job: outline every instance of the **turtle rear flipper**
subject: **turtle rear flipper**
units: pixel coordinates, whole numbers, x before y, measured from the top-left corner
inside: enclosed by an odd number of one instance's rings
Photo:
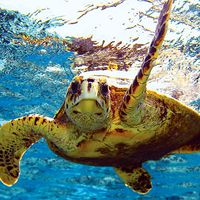
[[[151,190],[152,186],[151,181],[151,177],[147,171],[146,173],[146,170],[140,167],[136,167],[126,168],[122,167],[124,168],[115,168],[116,173],[118,174],[120,178],[124,181],[125,185],[127,186],[136,192],[141,194],[145,194],[149,192]]]
[[[19,175],[20,171],[19,169],[20,161],[23,155],[29,147],[40,139],[48,129],[47,123],[52,120],[38,115],[31,115],[25,117],[13,120],[3,125],[0,129],[0,179],[6,186],[11,186],[17,182]]]

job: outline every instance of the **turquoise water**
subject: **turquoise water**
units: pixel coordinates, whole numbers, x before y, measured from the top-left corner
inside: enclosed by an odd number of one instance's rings
[[[0,199],[12,199],[16,200],[27,199],[73,200],[77,199],[90,200],[109,200],[136,199],[140,200],[145,199],[190,200],[200,200],[200,154],[180,155],[174,155],[164,158],[158,162],[150,161],[144,164],[144,166],[152,176],[153,188],[151,192],[145,196],[137,194],[125,187],[112,168],[108,167],[95,167],[76,164],[66,161],[52,153],[48,148],[44,140],[41,140],[30,148],[28,152],[25,154],[21,163],[21,173],[19,181],[12,187],[7,187],[0,183]],[[64,98],[66,89],[73,75],[70,69],[71,60],[68,59],[74,56],[74,52],[66,52],[65,48],[60,43],[56,43],[49,46],[40,45],[22,44],[22,40],[17,35],[24,33],[39,38],[49,35],[47,31],[49,27],[61,25],[52,20],[51,23],[37,23],[29,19],[29,17],[13,11],[0,10],[0,111],[0,115],[1,123],[14,118],[32,113],[38,113],[52,117],[61,104]],[[199,104],[197,100],[193,103]],[[55,66],[57,70],[53,70]]]

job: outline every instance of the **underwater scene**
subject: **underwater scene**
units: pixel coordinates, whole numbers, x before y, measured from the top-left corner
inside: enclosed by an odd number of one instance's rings
[[[0,126],[13,119],[31,114],[38,114],[54,118],[55,114],[62,105],[66,95],[66,91],[73,77],[82,73],[92,71],[109,74],[115,83],[122,86],[131,84],[143,61],[154,34],[160,12],[165,0],[82,0],[51,0],[43,2],[36,0],[0,0]],[[20,163],[20,178],[12,187],[8,187],[0,182],[0,200],[38,200],[42,199],[55,200],[120,200],[124,199],[131,200],[200,200],[200,153],[180,154],[168,155],[157,161],[150,161],[143,163],[143,167],[148,171],[152,178],[152,190],[144,195],[138,194],[125,186],[112,167],[98,167],[74,163],[63,159],[55,154],[50,150],[46,141],[42,138],[28,149]],[[192,108],[200,113],[200,33],[199,26],[200,22],[199,5],[199,0],[174,0],[167,33],[154,68],[148,80],[147,88],[172,97]]]

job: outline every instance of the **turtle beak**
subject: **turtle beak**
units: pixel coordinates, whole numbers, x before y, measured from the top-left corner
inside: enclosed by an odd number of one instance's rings
[[[102,98],[101,95],[99,83],[95,82],[91,82],[85,81],[82,84],[81,93],[75,105],[77,109],[77,111],[84,112],[84,113],[87,112],[91,113],[96,112],[94,113],[106,112],[105,103],[105,99]]]
[[[80,109],[81,110],[90,110],[95,109],[99,107],[102,107],[103,109],[104,104],[103,100],[99,97],[99,84],[96,82],[92,82],[92,83],[85,80],[85,81],[82,82],[79,91],[81,92],[73,94],[72,93],[72,97],[70,101],[69,98],[67,103],[69,107],[76,107]]]
[[[99,116],[102,112],[103,111],[101,106],[100,105],[97,100],[91,99],[85,99],[83,100],[82,100],[74,106],[73,112],[76,113],[82,113],[95,114],[99,114]]]

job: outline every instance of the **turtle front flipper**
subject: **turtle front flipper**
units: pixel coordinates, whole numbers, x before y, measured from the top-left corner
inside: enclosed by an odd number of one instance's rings
[[[155,33],[155,35],[152,41],[147,54],[139,71],[133,82],[127,91],[124,96],[123,101],[120,107],[120,114],[121,120],[125,122],[129,122],[136,125],[140,123],[141,122],[142,114],[142,107],[146,94],[146,87],[147,81],[151,71],[154,66],[154,61],[157,59],[159,51],[165,36],[166,35],[167,27],[170,15],[170,11],[172,6],[173,0],[168,0],[164,5],[159,17],[158,22]]]
[[[145,194],[149,192],[151,190],[152,186],[151,181],[151,177],[148,172],[144,171],[146,170],[140,167],[133,167],[127,168],[121,167],[123,168],[115,168],[116,173],[118,174],[120,178],[124,181],[125,185],[127,186],[136,192],[141,194]]]
[[[20,161],[22,157],[25,152],[29,147],[40,139],[48,130],[53,119],[44,117],[37,115],[30,115],[25,117],[24,117],[13,120],[7,123],[0,127],[0,179],[6,186],[11,186],[17,182],[19,175],[20,170],[19,169]]]

